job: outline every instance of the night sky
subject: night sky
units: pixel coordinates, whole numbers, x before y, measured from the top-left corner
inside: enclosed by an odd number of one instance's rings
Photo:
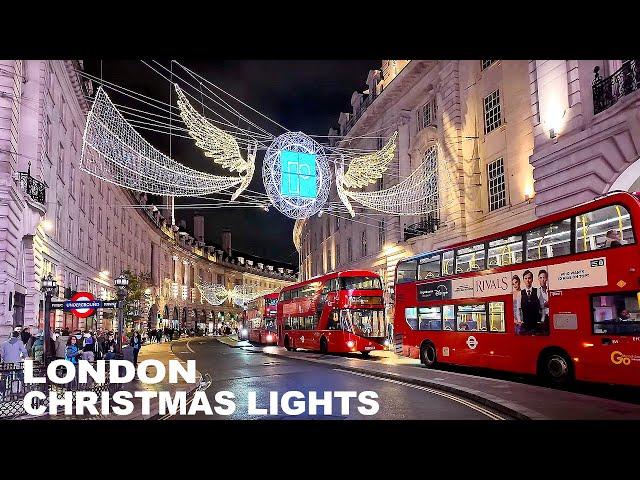
[[[301,131],[313,135],[326,135],[330,126],[336,125],[340,111],[351,112],[350,98],[354,90],[364,91],[369,70],[380,68],[381,60],[299,61],[268,61],[264,60],[248,61],[195,61],[177,59],[180,63],[202,76],[292,131]],[[255,208],[230,208],[201,211],[205,218],[205,241],[220,244],[221,231],[225,228],[232,230],[232,247],[236,250],[297,265],[298,259],[292,240],[293,221],[271,207],[268,212]],[[101,76],[106,81],[168,103],[171,94],[173,106],[176,101],[176,93],[171,91],[169,82],[139,61],[84,60],[85,70],[92,75]],[[190,167],[211,173],[223,175],[230,173],[217,166],[196,147],[194,141],[174,136],[171,141],[172,155],[174,159]],[[233,104],[241,113],[273,135],[280,135],[284,130],[237,104]],[[140,133],[163,153],[169,154],[169,135],[138,129]],[[145,111],[166,115],[161,111],[107,89],[114,103],[128,105]],[[249,189],[264,192],[261,170],[264,151],[259,150],[256,161],[256,170]],[[188,231],[192,229],[193,210],[176,210],[176,222],[182,219],[186,220]],[[175,64],[172,73],[193,84],[197,84],[191,76]],[[176,203],[206,203],[206,200],[176,199]],[[168,73],[150,61],[145,61],[164,74]],[[207,107],[218,108],[212,102],[204,98]],[[171,62],[158,60],[169,69]],[[212,117],[211,112],[205,111],[208,117]]]

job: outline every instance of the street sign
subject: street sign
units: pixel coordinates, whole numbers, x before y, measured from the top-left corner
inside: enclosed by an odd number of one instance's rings
[[[67,311],[77,309],[89,309],[104,308],[113,309],[118,308],[118,300],[82,300],[78,301],[68,300],[51,300],[51,309],[56,310],[61,310],[63,309]]]
[[[100,301],[96,301],[95,297],[89,292],[78,292],[71,297],[71,301],[65,302],[64,307],[65,310],[71,310],[71,313],[80,318],[85,318],[95,314],[95,309],[100,307],[102,302]]]

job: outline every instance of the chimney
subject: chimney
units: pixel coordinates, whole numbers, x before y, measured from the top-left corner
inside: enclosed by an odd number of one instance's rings
[[[231,256],[231,231],[225,228],[222,232],[222,247],[225,252],[230,256]]]
[[[193,218],[194,226],[193,230],[195,239],[200,242],[204,242],[204,219],[203,215],[196,211]]]

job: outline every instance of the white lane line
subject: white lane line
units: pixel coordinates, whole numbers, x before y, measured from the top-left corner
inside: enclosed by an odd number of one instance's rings
[[[189,345],[190,341],[187,341],[186,345],[188,350],[192,353],[195,353],[195,351],[191,349]]]
[[[431,388],[391,379],[345,370],[336,368],[335,371],[351,374],[397,384],[424,391],[438,395],[464,405],[485,415],[494,420],[504,420],[506,419],[486,409],[468,401],[443,391],[436,390]]]

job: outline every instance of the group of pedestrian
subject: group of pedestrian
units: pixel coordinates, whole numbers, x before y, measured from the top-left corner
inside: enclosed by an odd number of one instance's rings
[[[176,333],[180,336],[179,330],[171,328],[166,327],[163,329],[160,328],[156,329],[151,329],[147,331],[147,337],[150,343],[161,343],[163,338],[168,342],[172,341],[173,337]]]

